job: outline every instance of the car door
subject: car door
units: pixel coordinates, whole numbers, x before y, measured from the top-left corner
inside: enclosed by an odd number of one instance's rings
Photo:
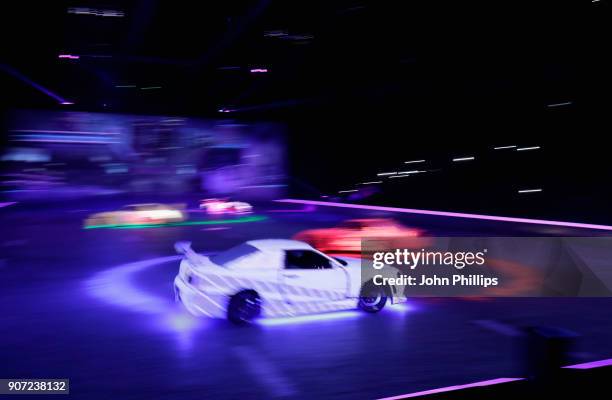
[[[307,249],[303,250],[286,250],[284,256],[283,267],[279,272],[279,280],[283,298],[287,303],[298,305],[302,303],[336,301],[346,297],[348,288],[348,274],[331,259],[316,251]]]

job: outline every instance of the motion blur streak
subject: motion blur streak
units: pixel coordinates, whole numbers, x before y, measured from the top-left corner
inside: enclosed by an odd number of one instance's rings
[[[132,229],[153,228],[166,227],[181,226],[204,225],[216,225],[238,223],[256,222],[264,220],[268,218],[264,216],[250,216],[248,217],[232,219],[218,220],[196,221],[188,221],[163,224],[143,224],[121,225],[93,225],[84,227],[83,229],[98,229],[102,228],[115,229]]]
[[[465,213],[427,210],[366,205],[307,200],[289,199],[280,199],[275,202],[303,204],[360,209],[404,213],[409,213],[427,215],[450,217],[508,222],[568,227],[612,231],[612,226],[594,224],[559,221],[522,218],[486,215]]]
[[[92,296],[105,302],[114,305],[123,307],[133,311],[152,314],[169,312],[170,306],[167,302],[138,288],[132,284],[132,275],[154,266],[181,259],[180,255],[174,256],[160,257],[117,266],[107,270],[101,271],[85,282],[86,291]]]
[[[495,379],[487,380],[468,384],[451,386],[435,389],[423,391],[407,394],[395,396],[379,399],[380,400],[398,400],[408,398],[418,397],[428,395],[464,389],[476,387],[488,386],[505,383],[522,380],[525,378],[497,378]]]
[[[2,70],[25,83],[39,91],[63,104],[63,103],[67,103],[67,100],[56,94],[39,84],[33,81],[15,69],[5,64],[0,64],[0,70]]]
[[[158,329],[171,332],[176,335],[177,345],[182,354],[188,354],[193,346],[193,333],[203,326],[203,320],[194,317],[177,307],[169,300],[150,294],[136,286],[133,282],[133,276],[147,269],[169,262],[179,260],[182,256],[176,255],[174,256],[161,257],[120,265],[100,272],[85,282],[85,290],[91,296],[108,304],[121,307],[130,311],[157,316],[154,322]]]

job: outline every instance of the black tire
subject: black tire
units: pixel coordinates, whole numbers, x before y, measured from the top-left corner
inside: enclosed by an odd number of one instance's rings
[[[227,317],[230,322],[237,324],[248,324],[261,315],[261,299],[257,292],[250,290],[246,290],[238,293],[231,297],[227,309]]]
[[[387,288],[375,285],[372,281],[370,281],[363,285],[360,296],[358,302],[358,308],[366,312],[371,313],[376,313],[382,310],[386,304],[388,299],[388,292]]]

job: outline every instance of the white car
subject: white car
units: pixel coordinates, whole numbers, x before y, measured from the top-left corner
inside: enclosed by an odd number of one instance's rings
[[[194,252],[187,241],[175,244],[175,249],[184,256],[180,264],[179,272],[174,281],[175,298],[192,314],[218,318],[226,318],[235,323],[249,322],[258,317],[283,317],[345,309],[359,308],[367,312],[379,312],[388,302],[395,303],[404,300],[403,293],[396,293],[397,287],[375,286],[371,279],[362,277],[361,260],[351,258],[332,258],[318,251],[304,242],[280,239],[266,239],[249,241],[213,256],[209,257]],[[391,268],[384,272],[396,274],[396,270]]]

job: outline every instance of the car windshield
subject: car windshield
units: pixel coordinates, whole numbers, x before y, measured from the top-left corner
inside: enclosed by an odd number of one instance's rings
[[[259,251],[258,249],[248,244],[245,243],[229,249],[209,258],[215,264],[224,266],[237,260],[240,258],[253,254]]]

